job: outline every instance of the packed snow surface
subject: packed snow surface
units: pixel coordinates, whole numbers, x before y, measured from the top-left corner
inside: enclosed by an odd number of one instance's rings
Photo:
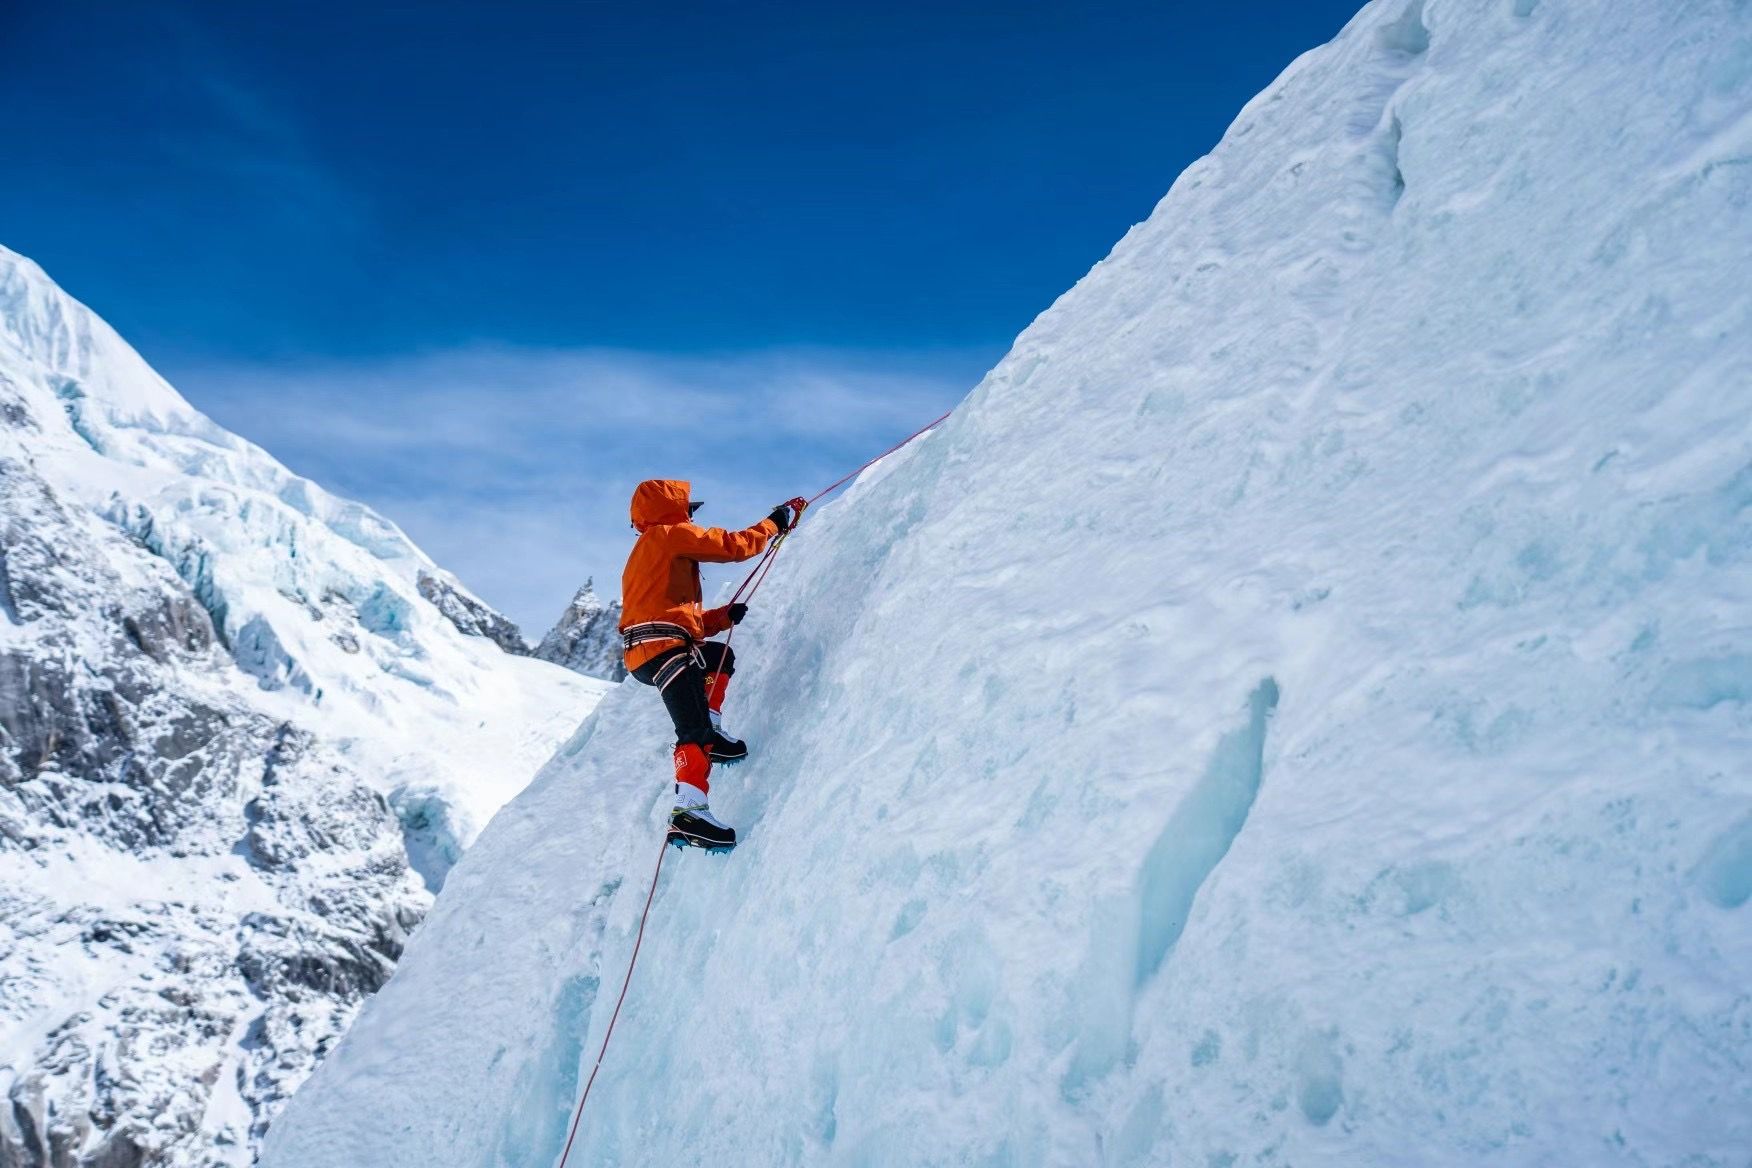
[[[754,756],[714,775],[713,805],[745,838],[729,858],[674,854],[663,869],[637,974],[581,1124],[571,1165],[1745,1165],[1752,1140],[1752,284],[1752,7],[1723,0],[1395,0],[1368,5],[1333,43],[1295,61],[1103,262],[1035,322],[950,421],[804,520],[742,628],[728,717]],[[628,682],[464,856],[392,980],[268,1136],[266,1168],[551,1168],[620,987],[668,809],[668,726],[655,693]]]

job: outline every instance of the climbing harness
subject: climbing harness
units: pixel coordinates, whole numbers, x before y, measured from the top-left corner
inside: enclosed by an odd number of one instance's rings
[[[660,691],[665,690],[685,669],[690,662],[703,671],[707,670],[707,663],[701,645],[686,628],[669,622],[651,621],[630,626],[622,632],[623,649],[629,651],[636,646],[644,643],[678,641],[687,651],[677,655],[658,671],[652,681]]]
[[[631,955],[620,992],[606,1028],[603,1040],[572,1117],[566,1142],[555,1168],[565,1168],[577,1134],[588,1096],[602,1064],[623,1004],[628,993],[669,843],[666,835],[658,859],[640,918]],[[944,414],[842,477],[803,503],[790,527],[772,540],[759,560],[731,597],[730,603],[737,603],[745,594],[751,598],[764,582],[779,548],[801,520],[806,509],[874,465],[947,420],[951,411]],[[682,639],[698,655],[697,645],[684,628],[667,622],[647,622],[627,628],[622,635],[626,648],[649,641]],[[726,646],[734,634],[733,625],[726,636]],[[684,662],[690,659],[685,653],[676,659]]]
[[[622,631],[623,650],[630,650],[638,645],[651,642],[673,640],[690,641],[692,637],[688,630],[678,624],[662,621],[649,621],[630,626]]]

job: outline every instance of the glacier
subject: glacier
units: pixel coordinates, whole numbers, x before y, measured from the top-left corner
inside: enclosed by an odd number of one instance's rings
[[[714,774],[713,808],[743,834],[734,855],[667,858],[629,995],[579,1127],[569,1165],[1744,1165],[1752,1151],[1752,631],[1752,7],[1729,0],[1373,0],[1332,41],[1293,62],[1095,269],[1040,316],[942,427],[883,461],[800,524],[736,639],[741,663],[725,714],[752,761]],[[553,1168],[618,995],[663,837],[670,729],[653,693],[617,688],[460,860],[393,976],[267,1135],[265,1168]]]
[[[0,247],[0,1164],[8,1168],[244,1168],[277,1110],[385,978],[452,863],[497,808],[528,781],[608,687],[529,657],[508,623],[367,507],[332,496],[196,411],[108,326],[27,259]]]

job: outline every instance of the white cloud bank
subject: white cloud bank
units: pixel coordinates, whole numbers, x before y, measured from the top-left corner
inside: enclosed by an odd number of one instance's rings
[[[701,520],[729,527],[752,523],[780,499],[818,489],[959,401],[998,354],[984,349],[892,353],[796,348],[732,354],[674,356],[611,350],[542,350],[484,346],[359,362],[195,365],[167,370],[195,405],[330,489],[368,503],[402,525],[433,557],[539,637],[587,575],[612,596],[630,539],[625,508],[633,484],[647,477],[689,477],[708,506]]]

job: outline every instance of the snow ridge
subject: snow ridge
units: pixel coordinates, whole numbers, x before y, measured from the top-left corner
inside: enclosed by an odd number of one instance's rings
[[[391,524],[358,504],[334,498],[199,414],[110,329],[27,260],[0,248],[0,963],[0,1164],[185,1168],[248,1165],[272,1116],[384,980],[456,857],[498,805],[524,783],[603,688],[504,651],[493,641],[510,624],[438,569]]]

